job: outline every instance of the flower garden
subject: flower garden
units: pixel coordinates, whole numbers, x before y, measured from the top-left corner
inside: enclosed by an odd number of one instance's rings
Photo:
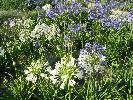
[[[133,2],[106,0],[57,0],[9,0],[0,0],[0,100],[133,100],[133,38]]]

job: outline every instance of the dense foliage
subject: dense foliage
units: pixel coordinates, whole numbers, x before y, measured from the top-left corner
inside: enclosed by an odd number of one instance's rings
[[[0,28],[0,94],[0,100],[61,100],[100,100],[115,99],[122,100],[126,99],[133,100],[133,76],[132,74],[133,66],[133,12],[132,7],[124,8],[128,5],[123,2],[111,1],[105,2],[101,2],[98,0],[92,2],[89,0],[80,1],[78,0],[58,0],[38,1],[39,3],[35,2],[27,1],[25,6],[25,1],[21,0],[19,1],[24,3],[18,3],[24,5],[23,12],[17,12],[17,16],[2,16],[0,23],[1,23]],[[11,1],[14,5],[15,10],[18,4],[14,3]],[[6,10],[9,10],[4,5],[0,5],[0,7],[5,7]],[[5,5],[8,3],[4,3]],[[34,14],[30,14],[34,12]]]

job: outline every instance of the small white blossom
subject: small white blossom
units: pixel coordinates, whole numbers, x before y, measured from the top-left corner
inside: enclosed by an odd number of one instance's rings
[[[49,65],[48,60],[44,65],[44,66],[48,66]]]
[[[32,71],[32,67],[27,67],[27,69],[31,72]]]
[[[64,89],[65,85],[65,83],[63,82],[60,87],[62,89]]]
[[[19,40],[20,38],[21,42],[25,42],[24,35],[20,35]]]
[[[57,25],[53,25],[55,24],[48,26],[47,24],[43,23],[41,25],[39,24],[36,25],[34,29],[31,33],[31,37],[34,38],[39,38],[44,35],[48,40],[50,40],[54,37],[55,37],[56,34],[60,32],[59,26],[58,28]]]
[[[69,77],[67,76],[69,75],[65,75],[61,77],[64,83],[65,82],[66,82]]]
[[[9,26],[11,27],[15,26],[15,21],[14,20],[10,20]]]
[[[56,76],[50,76],[50,80],[51,79],[53,84],[57,83],[57,81]]]
[[[74,80],[69,80],[69,85],[73,87],[76,83]]]
[[[24,70],[25,75],[26,74],[29,74],[31,72],[28,70]]]
[[[51,79],[53,83],[59,82],[60,83],[61,81],[62,85],[61,83],[61,88],[64,89],[64,84],[67,83],[68,80],[72,78],[75,74],[76,71],[77,73],[77,67],[75,63],[75,58],[74,58],[71,56],[63,56],[65,57],[61,58],[61,61],[58,61],[55,65],[55,69],[50,71],[51,77],[50,75],[50,79]],[[75,83],[73,80],[70,80],[70,84],[72,87]],[[58,82],[57,80],[58,78]]]
[[[71,59],[69,63],[70,66],[74,66],[75,62],[75,58],[71,57]]]
[[[60,49],[59,45],[56,46],[57,50],[61,50]]]
[[[44,78],[48,79],[47,74],[42,73],[39,75],[43,78]]]
[[[48,66],[46,69],[46,71],[50,73],[52,71],[51,66]]]
[[[47,12],[51,9],[51,5],[50,4],[46,4],[46,5],[42,7],[43,10]]]
[[[52,74],[53,76],[58,74],[57,70],[55,69],[53,70],[51,70],[50,72],[51,76]]]
[[[104,61],[106,58],[106,56],[102,55],[100,55],[100,60]]]
[[[32,81],[30,82],[35,83],[37,79],[38,78],[31,73],[27,75],[26,80],[28,81]]]
[[[76,75],[77,78],[82,79],[83,77],[83,70],[80,70]]]
[[[16,23],[16,25],[20,26],[23,25],[23,21],[20,19],[15,19]]]

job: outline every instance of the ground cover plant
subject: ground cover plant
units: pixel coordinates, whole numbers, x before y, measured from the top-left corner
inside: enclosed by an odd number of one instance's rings
[[[1,39],[0,46],[0,100],[116,100],[133,100],[133,76],[132,74],[133,66],[133,17],[132,2],[125,3],[124,1],[119,1],[79,0],[52,0],[38,1],[34,0],[28,1],[21,1],[17,3],[23,6],[21,9],[8,13],[8,9],[4,9],[7,14],[3,14],[3,10],[0,19],[0,41]],[[10,7],[9,9],[16,9],[16,5]],[[1,8],[7,6],[1,5],[0,6]],[[5,2],[1,0],[0,2]]]

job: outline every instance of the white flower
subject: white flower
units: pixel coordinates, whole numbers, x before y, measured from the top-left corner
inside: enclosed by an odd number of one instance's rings
[[[60,49],[59,45],[56,46],[57,50],[61,50]]]
[[[29,74],[31,72],[28,70],[24,70],[25,75],[26,74]]]
[[[43,10],[47,12],[51,9],[51,5],[50,4],[46,4],[46,5],[42,7]]]
[[[31,62],[31,66],[35,66],[35,62]]]
[[[40,64],[40,62],[41,61],[37,60],[36,64]]]
[[[10,20],[9,26],[11,27],[15,26],[15,21],[14,20]]]
[[[31,73],[32,69],[31,67],[27,67],[27,68]]]
[[[52,71],[51,66],[48,66],[46,69],[46,71],[50,73]]]
[[[56,76],[50,76],[50,80],[51,79],[53,84],[55,84],[57,81]]]
[[[21,33],[20,32],[19,40],[20,38],[21,42],[25,42],[26,38],[25,40],[25,34]]]
[[[64,89],[65,85],[65,83],[63,82],[60,87],[62,89]]]
[[[68,75],[65,75],[61,77],[63,80],[63,82],[66,82],[68,78]]]
[[[73,87],[76,83],[74,80],[69,80],[69,85]]]
[[[80,70],[76,75],[77,78],[82,79],[83,77],[83,70]]]
[[[36,32],[34,31],[31,32],[31,37],[34,38],[35,38]]]
[[[45,62],[44,66],[48,66],[49,64],[48,60],[47,62]]]
[[[43,78],[44,78],[48,79],[47,74],[42,73],[39,75]]]
[[[55,67],[57,70],[63,65],[62,63],[58,62],[56,62]]]
[[[33,77],[32,82],[33,83],[35,83],[37,81],[37,77]]]
[[[70,63],[69,61],[70,66],[74,66],[75,62],[75,58],[71,57]]]
[[[21,26],[23,23],[24,22],[20,19],[16,19],[16,25]]]
[[[102,55],[100,55],[100,60],[104,61],[106,58],[106,56]]]
[[[37,79],[38,78],[31,73],[27,75],[26,80],[28,81],[32,81],[30,82],[35,83]]]
[[[51,76],[52,74],[53,76],[58,74],[57,70],[55,69],[53,70],[51,70],[50,72]]]

